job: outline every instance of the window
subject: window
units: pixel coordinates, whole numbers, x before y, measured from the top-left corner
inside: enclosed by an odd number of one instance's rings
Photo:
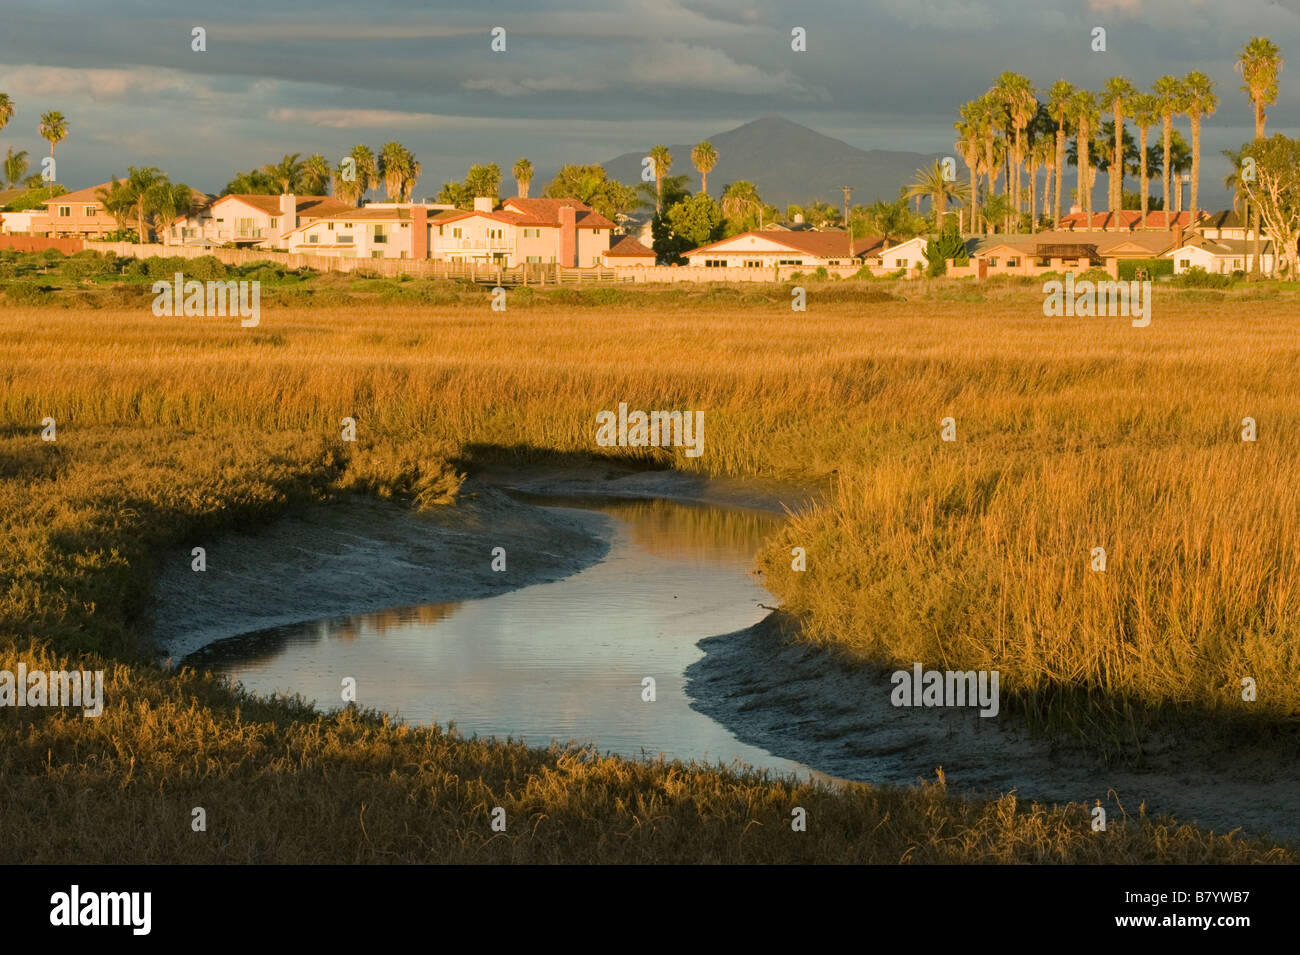
[[[840,260],[836,259],[828,260],[828,264],[832,266],[837,266],[840,264]]]
[[[330,223],[327,223],[327,229],[331,231],[333,231],[336,225],[332,222],[328,222]]]
[[[385,227],[380,224],[374,225],[374,242],[380,244],[386,243],[388,237],[385,231]]]
[[[541,264],[541,255],[531,255],[526,257],[526,262],[530,264]]]
[[[1018,257],[1009,257],[1007,260],[1007,267],[1017,267],[1019,263]]]
[[[407,254],[404,250],[399,253],[399,258],[401,259],[405,259],[407,258]]]
[[[97,214],[97,207],[92,205],[83,207],[83,217],[95,217]]]
[[[58,215],[61,217],[71,217],[71,210],[69,206],[58,206]]]
[[[350,234],[344,234],[340,233],[336,238],[336,242],[340,244],[349,244],[353,242],[353,236]]]
[[[453,238],[462,238],[462,228],[456,226],[453,230]]]
[[[540,228],[525,228],[523,231],[523,236],[525,239],[530,238],[540,238]]]
[[[319,239],[319,234],[311,234],[308,238],[308,243],[318,243]]]
[[[343,228],[350,230],[354,227],[352,223],[345,223]]]
[[[759,260],[744,260],[744,268],[763,268],[763,263]]]
[[[601,229],[597,228],[593,230],[593,234],[598,237],[601,233]]]
[[[444,227],[440,225],[438,227],[438,234],[439,236],[443,236],[444,232]]]
[[[727,263],[725,259],[706,259],[704,263],[705,267],[726,267]]]
[[[1190,259],[1181,259],[1179,262],[1179,268],[1189,268],[1191,263],[1190,264]]]
[[[278,228],[278,218],[272,217],[270,220],[270,228],[274,229]]]
[[[988,260],[988,266],[996,268],[998,265],[998,259],[995,257],[990,257]]]
[[[778,261],[778,265],[803,265],[802,259],[783,259]]]
[[[371,259],[378,259],[383,257],[383,254],[381,250],[371,250]]]
[[[1241,262],[1243,261],[1239,258],[1233,260],[1232,268],[1235,270],[1242,268]]]
[[[904,258],[900,258],[895,260],[894,265],[895,268],[900,268],[904,269],[908,268],[908,259]]]

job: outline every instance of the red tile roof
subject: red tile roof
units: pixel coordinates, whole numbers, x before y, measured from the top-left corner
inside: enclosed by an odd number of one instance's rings
[[[1061,217],[1061,229],[1072,231],[1089,231],[1087,227],[1088,219],[1086,213],[1076,212]],[[1121,210],[1118,215],[1120,230],[1141,230],[1141,210]],[[1092,229],[1116,231],[1116,215],[1108,211],[1092,213]],[[1185,229],[1191,225],[1191,214],[1189,210],[1179,212],[1170,212],[1168,229],[1172,230],[1181,227]],[[1166,228],[1164,211],[1148,210],[1146,230],[1162,230]],[[1208,217],[1209,213],[1198,209],[1198,220]]]
[[[648,248],[631,236],[625,236],[606,252],[606,257],[655,257],[654,251]]]
[[[316,218],[353,211],[357,211],[354,206],[329,197],[317,196],[297,196],[296,214],[300,216],[307,214]],[[213,206],[228,200],[238,200],[270,215],[279,215],[281,211],[281,196],[260,194],[229,194],[219,198],[213,202]]]
[[[102,203],[97,194],[98,190],[111,188],[113,181],[109,181],[98,185],[71,192],[49,199],[43,200],[43,204],[48,205],[56,203],[60,204],[67,203]],[[126,179],[120,179],[116,182],[126,182]]]
[[[578,228],[614,228],[614,224],[579,200],[568,198],[563,199],[543,198],[538,199],[513,197],[502,201],[501,210],[507,212],[516,212],[528,221],[520,221],[519,225],[560,227],[559,210],[565,206],[572,206],[575,210],[575,217]]]

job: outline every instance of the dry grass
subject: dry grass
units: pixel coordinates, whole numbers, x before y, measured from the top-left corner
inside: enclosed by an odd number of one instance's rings
[[[105,858],[212,860],[550,859],[1203,861],[1265,858],[1248,844],[1136,820],[1097,839],[1082,811],[954,801],[938,789],[832,795],[747,779],[469,743],[350,715],[319,719],[284,705],[241,700],[197,677],[170,678],[142,663],[152,556],[198,529],[265,520],[289,504],[352,488],[436,505],[453,499],[460,472],[483,461],[594,452],[595,412],[616,406],[705,409],[704,457],[656,451],[659,462],[719,474],[836,483],[829,502],[796,520],[764,555],[770,583],[814,639],[871,660],[999,669],[1021,712],[1099,738],[1155,708],[1290,727],[1300,712],[1297,531],[1300,383],[1294,297],[1198,299],[1162,292],[1150,328],[1133,330],[1124,319],[1043,319],[1033,291],[989,289],[980,303],[944,302],[952,287],[937,285],[923,302],[824,302],[814,289],[806,315],[773,305],[738,309],[517,307],[503,315],[486,308],[352,305],[332,310],[268,310],[255,330],[231,320],[157,319],[146,310],[0,309],[0,509],[0,644],[8,661],[48,652],[121,660],[100,720],[0,711],[5,820],[22,819],[31,839],[0,832],[9,859],[55,859],[85,825],[104,825]],[[515,821],[508,837],[490,838],[482,808],[495,799]],[[814,806],[815,825],[801,842],[787,825],[790,804]],[[191,804],[224,821],[202,840],[187,829]],[[789,547],[808,548],[808,573],[789,572]],[[1090,547],[1107,547],[1107,574],[1088,571]],[[956,417],[959,442],[939,442],[939,418]],[[1238,440],[1243,415],[1260,421],[1257,444]],[[358,445],[338,440],[342,417],[357,419]],[[1259,702],[1240,702],[1240,677],[1257,679]],[[40,420],[56,418],[58,442],[40,441]]]

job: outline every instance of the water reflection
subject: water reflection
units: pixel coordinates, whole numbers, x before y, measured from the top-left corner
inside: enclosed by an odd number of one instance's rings
[[[683,670],[702,655],[695,645],[699,639],[748,627],[762,619],[772,598],[749,571],[762,540],[777,529],[781,517],[765,512],[658,501],[566,499],[563,507],[606,515],[598,522],[613,539],[606,560],[565,580],[530,586],[489,599],[407,608],[278,628],[220,643],[189,661],[224,673],[256,693],[297,693],[325,708],[339,705],[341,680],[355,678],[359,702],[411,721],[453,723],[467,735],[510,737],[536,743],[575,740],[627,756],[662,754],[670,758],[743,763],[789,773],[804,768],[737,741],[728,730],[690,707],[683,689]],[[656,701],[642,701],[642,679],[655,678]]]

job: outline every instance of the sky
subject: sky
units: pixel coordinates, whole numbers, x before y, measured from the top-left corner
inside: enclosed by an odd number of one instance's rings
[[[1217,82],[1221,108],[1204,123],[1202,192],[1221,202],[1228,165],[1219,152],[1253,136],[1253,114],[1232,64],[1243,43],[1253,35],[1268,35],[1288,55],[1300,56],[1300,0],[819,0],[815,3],[763,0],[512,0],[456,5],[420,0],[314,0],[308,4],[272,0],[71,2],[67,0],[0,0],[0,89],[15,101],[16,115],[0,133],[0,152],[10,146],[29,151],[34,171],[48,147],[35,130],[42,112],[59,109],[68,119],[69,137],[57,147],[58,180],[72,189],[99,183],[133,165],[153,165],[203,191],[216,193],[237,172],[277,160],[286,153],[322,153],[335,162],[359,141],[377,149],[392,138],[410,147],[424,167],[416,195],[433,195],[444,180],[461,179],[471,162],[496,162],[505,170],[523,154],[542,172],[568,162],[598,162],[658,143],[693,142],[763,116],[781,115],[861,148],[953,153],[955,111],[985,91],[1004,69],[1025,73],[1041,92],[1059,77],[1098,91],[1111,75],[1124,75],[1145,89],[1161,74],[1201,70]],[[1269,131],[1296,135],[1300,122],[1300,64],[1283,70],[1279,101],[1269,112]],[[1092,51],[1092,30],[1107,29],[1107,52]],[[794,27],[807,31],[806,52],[790,49]],[[505,29],[505,52],[491,50],[494,27]],[[206,30],[206,51],[191,49],[195,27]]]

